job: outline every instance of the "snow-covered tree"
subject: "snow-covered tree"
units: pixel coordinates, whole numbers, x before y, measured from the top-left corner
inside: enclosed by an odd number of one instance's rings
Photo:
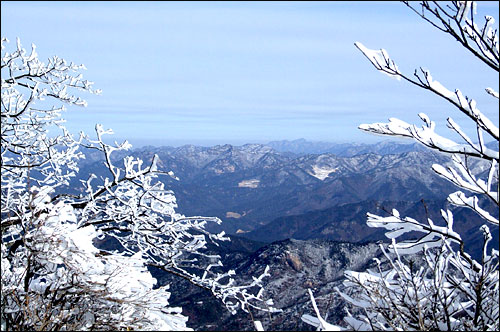
[[[401,72],[385,50],[370,50],[358,42],[354,45],[367,57],[376,69],[394,78],[405,81],[429,91],[446,100],[474,123],[476,139],[470,138],[450,116],[447,120],[449,128],[460,136],[464,142],[459,143],[438,134],[434,123],[425,113],[418,114],[424,123],[422,128],[391,117],[387,123],[361,124],[359,129],[377,134],[410,138],[433,150],[451,155],[452,166],[432,165],[433,170],[440,176],[452,182],[462,190],[449,194],[448,201],[453,205],[472,209],[485,221],[480,229],[483,235],[483,249],[481,259],[475,260],[465,249],[465,240],[453,229],[454,217],[449,209],[441,210],[442,221],[428,219],[420,221],[410,217],[402,217],[397,210],[392,210],[387,217],[368,213],[367,226],[385,228],[387,237],[393,241],[388,248],[381,246],[386,262],[376,261],[376,268],[364,272],[346,271],[345,289],[337,291],[352,308],[344,319],[347,326],[334,326],[324,321],[315,304],[314,295],[310,293],[317,317],[306,315],[301,318],[321,330],[349,329],[362,330],[499,330],[499,251],[488,247],[492,237],[488,224],[498,233],[499,181],[499,128],[481,112],[473,99],[464,96],[460,90],[450,91],[432,77],[429,71],[421,68],[415,71],[413,77]],[[468,1],[458,1],[449,3],[424,1],[419,4],[404,2],[413,11],[436,28],[454,37],[461,45],[492,70],[499,72],[499,54],[498,31],[492,28],[494,18],[486,15],[482,23],[475,17],[476,3]],[[479,174],[473,170],[470,163],[471,159],[481,159],[487,171]],[[499,93],[487,86],[486,92],[498,101]],[[415,235],[414,240],[396,241],[401,235]],[[488,140],[496,141],[497,148],[488,148],[484,143]],[[487,209],[488,203],[496,212]]]
[[[116,165],[111,156],[115,151],[126,150],[132,147],[127,142],[111,145],[105,143],[102,137],[113,132],[96,125],[96,137],[92,138],[81,132],[76,138],[65,129],[62,117],[63,104],[86,106],[86,102],[78,96],[80,91],[99,94],[90,81],[82,78],[83,65],[75,65],[56,56],[40,62],[34,44],[29,54],[18,41],[12,52],[7,52],[8,40],[3,37],[1,62],[1,330],[54,330],[121,329],[186,330],[187,317],[181,315],[181,308],[169,307],[169,285],[158,286],[148,269],[153,267],[174,274],[210,291],[232,311],[254,308],[273,311],[271,300],[263,301],[262,280],[267,272],[246,285],[234,285],[233,271],[224,271],[219,256],[204,253],[206,243],[228,240],[223,233],[211,234],[204,229],[207,222],[220,222],[218,218],[186,217],[177,213],[175,196],[157,177],[175,175],[158,169],[156,155],[146,166],[141,159],[125,157],[122,166]],[[95,174],[81,181],[83,195],[64,193],[64,186],[79,173],[79,161],[85,157],[84,149],[101,152],[110,175],[98,178]]]

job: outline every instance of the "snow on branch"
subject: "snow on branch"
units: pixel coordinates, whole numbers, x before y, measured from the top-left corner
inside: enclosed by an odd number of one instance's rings
[[[499,95],[498,91],[496,91],[491,88],[486,88],[485,91],[492,96],[497,99],[499,99]]]
[[[377,50],[373,50],[366,48],[363,44],[359,42],[355,42],[355,46],[367,57],[376,69],[386,74],[390,77],[395,79],[400,80],[401,74],[395,62],[391,59],[389,57],[387,53],[384,49]]]
[[[419,128],[415,125],[411,125],[404,121],[394,118],[390,118],[388,123],[361,124],[358,128],[364,131],[381,135],[396,136],[414,139],[418,142],[428,147],[442,152],[460,154],[492,160],[499,160],[499,152],[488,148],[482,144],[476,144],[469,140],[466,144],[459,144],[451,140],[440,135],[435,132],[435,123],[429,119],[426,114],[420,112],[419,116],[425,124]],[[450,126],[459,131],[459,127],[456,126],[452,119],[449,119]]]
[[[471,192],[477,196],[468,196],[460,190],[448,195],[448,201],[454,205],[472,209],[484,222],[480,229],[483,235],[481,258],[473,257],[465,250],[467,239],[454,230],[454,215],[449,209],[441,210],[442,226],[436,224],[428,216],[424,222],[410,217],[401,217],[398,211],[394,209],[386,217],[367,213],[367,226],[386,229],[385,235],[392,241],[387,250],[384,245],[380,246],[384,260],[375,259],[376,269],[368,269],[364,272],[346,271],[342,290],[336,290],[349,306],[344,321],[351,330],[499,330],[499,251],[488,247],[493,237],[487,225],[492,223],[498,233],[499,181],[499,148],[488,148],[483,137],[484,131],[498,143],[500,139],[498,126],[488,119],[476,106],[476,102],[462,94],[458,89],[451,91],[433,78],[429,71],[421,68],[411,77],[400,72],[396,64],[383,49],[379,51],[368,49],[357,41],[356,46],[369,60],[376,69],[391,77],[404,80],[423,89],[430,91],[451,103],[470,119],[476,127],[477,141],[470,138],[450,116],[447,126],[462,138],[463,143],[459,144],[436,133],[434,122],[424,113],[418,114],[424,124],[421,128],[391,117],[388,123],[363,124],[359,126],[361,130],[376,134],[410,138],[432,149],[452,155],[452,165],[433,165],[432,169],[439,175],[465,191]],[[435,28],[452,36],[464,47],[492,69],[498,72],[499,67],[498,36],[497,29],[493,28],[494,18],[487,15],[481,27],[474,18],[476,3],[469,1],[454,1],[447,3],[432,1],[423,1],[418,4],[404,1],[406,5]],[[319,329],[325,328],[315,307],[316,317],[304,316],[303,320]],[[489,211],[480,206],[481,198],[493,204],[495,211]],[[498,92],[486,87],[486,92],[498,100]],[[405,240],[396,241],[404,235]]]
[[[315,311],[316,317],[310,316],[312,315],[304,314],[301,318],[301,320],[317,328],[317,331],[339,331],[343,330],[339,327],[331,324],[325,321],[322,317],[319,311],[313,294],[311,290],[309,288],[308,291],[314,311]]]
[[[448,201],[453,204],[457,206],[466,207],[471,209],[481,216],[480,217],[488,222],[498,226],[499,224],[499,220],[493,216],[487,211],[480,207],[478,201],[478,196],[467,197],[462,191],[458,191],[453,193],[448,196]]]
[[[436,28],[450,35],[478,59],[493,69],[499,71],[499,53],[498,28],[494,28],[495,19],[489,15],[484,16],[484,23],[478,25],[478,20],[475,16],[477,13],[476,8],[478,3],[471,1],[452,1],[449,5],[438,1],[423,1],[416,4],[417,2],[403,1],[407,6],[419,16]]]
[[[233,312],[238,309],[255,308],[273,312],[272,301],[265,300],[262,279],[269,276],[268,269],[246,285],[235,285],[232,271],[224,271],[220,257],[206,252],[206,243],[229,240],[223,233],[211,234],[205,228],[208,222],[221,223],[217,217],[186,217],[176,212],[177,205],[175,195],[160,180],[161,175],[175,177],[173,173],[160,170],[157,155],[148,164],[134,157],[115,158],[116,152],[124,152],[132,147],[127,141],[111,145],[104,142],[104,136],[114,132],[96,124],[96,138],[81,133],[76,139],[66,130],[62,116],[63,106],[42,107],[41,101],[48,99],[57,103],[86,106],[78,92],[100,93],[78,72],[85,68],[54,56],[45,63],[39,61],[34,44],[29,55],[17,40],[14,52],[7,52],[6,39],[2,39],[2,70],[1,147],[1,229],[2,329],[78,330],[89,329],[122,330],[127,329],[186,330],[187,317],[181,315],[181,308],[170,307],[168,285],[157,286],[148,269],[154,267],[188,280],[197,286],[208,289]],[[81,180],[81,195],[68,194],[64,190],[79,174],[79,161],[85,157],[84,149],[100,153],[109,174],[98,177],[92,173],[87,180]],[[60,129],[62,134],[49,135],[49,130]]]
[[[402,218],[397,210],[393,209],[390,216],[386,217],[382,217],[371,213],[367,213],[367,224],[369,227],[384,228],[388,230],[385,234],[388,238],[393,240],[406,233],[414,232],[417,233],[422,233],[417,240],[396,243],[394,241],[390,248],[397,251],[402,254],[413,254],[421,251],[424,247],[431,248],[440,246],[443,239],[448,242],[452,242],[462,244],[462,240],[459,234],[453,230],[453,216],[450,210],[441,210],[442,218],[446,222],[446,226],[436,226],[430,218],[427,219],[427,224],[422,223],[412,218],[408,217]]]
[[[439,82],[433,79],[429,71],[421,68],[419,74],[416,70],[414,74],[416,79],[407,76],[399,71],[394,61],[390,59],[384,50],[378,51],[368,49],[358,42],[354,43],[361,51],[372,63],[376,69],[392,77],[398,78],[402,78],[411,83],[422,88],[429,90],[445,99],[457,107],[460,111],[466,115],[479,125],[479,128],[485,131],[498,141],[499,137],[499,128],[490,120],[477,108],[475,100],[464,97],[460,90],[456,89],[455,92],[450,91]],[[489,89],[489,93],[494,95],[493,90]]]
[[[483,194],[491,199],[494,203],[499,204],[499,200],[497,188],[498,178],[498,164],[496,160],[492,160],[490,164],[490,168],[487,181],[478,178],[472,173],[468,164],[467,163],[467,158],[464,162],[458,155],[452,155],[453,164],[455,168],[443,166],[435,163],[432,167],[435,172],[440,176],[446,179],[459,187],[476,193]],[[497,177],[495,180],[495,173]]]

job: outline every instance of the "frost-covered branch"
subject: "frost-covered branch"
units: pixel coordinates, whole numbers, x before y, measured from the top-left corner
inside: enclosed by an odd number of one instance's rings
[[[354,307],[362,309],[360,314],[356,318],[349,314],[344,320],[354,330],[464,330],[491,329],[498,324],[498,313],[495,308],[498,295],[498,287],[495,283],[498,277],[498,251],[493,250],[491,254],[484,257],[480,270],[473,269],[461,255],[456,253],[447,242],[442,242],[440,246],[432,250],[424,247],[418,256],[399,255],[397,248],[395,257],[384,251],[384,255],[390,266],[389,271],[383,268],[377,259],[377,271],[371,270],[364,272],[346,271],[345,291],[338,291],[341,296]]]
[[[159,177],[175,175],[158,169],[158,157],[154,156],[148,165],[138,158],[124,157],[121,165],[113,158],[115,151],[126,151],[132,146],[126,142],[112,145],[104,143],[103,136],[113,133],[96,124],[96,139],[82,133],[75,138],[64,128],[62,116],[63,106],[44,107],[44,100],[62,104],[86,106],[86,102],[77,95],[78,91],[100,93],[78,72],[84,68],[54,56],[45,64],[38,59],[34,44],[29,55],[17,40],[17,47],[11,54],[4,50],[7,40],[2,38],[1,169],[1,225],[2,231],[1,260],[2,302],[1,319],[2,329],[34,330],[139,329],[166,330],[186,330],[187,317],[181,315],[181,308],[169,307],[168,285],[158,287],[148,268],[157,267],[183,278],[198,286],[209,290],[232,312],[238,309],[254,308],[273,312],[272,301],[263,299],[262,279],[269,275],[267,270],[247,285],[236,285],[231,277],[235,271],[224,271],[220,257],[205,252],[207,243],[229,240],[223,233],[213,235],[204,229],[208,222],[221,222],[218,218],[186,217],[176,212],[176,199],[173,192],[165,188]],[[101,152],[109,175],[101,177],[91,174],[89,178],[81,181],[83,195],[73,195],[62,191],[79,173],[79,160],[84,158],[83,149]],[[54,135],[52,130],[60,130],[60,135]]]
[[[464,97],[460,90],[456,89],[455,92],[451,92],[439,82],[433,79],[429,71],[421,68],[419,73],[416,69],[414,75],[414,79],[400,72],[394,62],[383,49],[380,51],[371,50],[365,47],[361,43],[357,42],[355,44],[372,63],[378,70],[390,76],[398,79],[402,78],[411,83],[421,88],[431,91],[451,103],[478,125],[478,130],[483,130],[497,140],[499,139],[499,128],[490,120],[477,108],[475,100]],[[375,125],[381,126],[383,124],[376,124],[371,127],[368,125],[361,125],[359,129],[373,131],[374,133],[385,134],[390,134],[380,129],[380,132],[377,132],[378,128]],[[425,114],[420,113],[422,119],[428,126],[433,134],[434,128],[433,122],[429,121]],[[403,133],[406,129],[403,127],[392,134],[396,135],[406,136]],[[435,136],[436,139],[441,136]],[[495,158],[498,159],[498,153]]]
[[[426,114],[420,112],[419,116],[423,120],[424,124],[420,129],[415,125],[411,125],[401,120],[394,118],[390,118],[388,123],[361,124],[358,128],[364,131],[380,135],[384,135],[404,137],[413,139],[427,147],[441,152],[459,154],[491,160],[499,161],[499,152],[491,149],[480,143],[474,143],[464,134],[462,134],[465,139],[467,144],[460,144],[455,142],[440,135],[435,132],[435,123],[429,119]],[[448,118],[450,128],[454,128],[455,131],[459,131],[459,127],[455,124],[451,118]]]
[[[498,71],[499,67],[499,53],[498,30],[493,28],[495,21],[493,17],[488,15],[485,18],[484,23],[479,25],[475,22],[476,8],[477,4],[472,1],[452,1],[450,6],[436,1],[422,1],[416,6],[414,2],[403,1],[408,7],[412,9],[415,13],[438,29],[450,35],[455,39],[466,49],[491,68]]]
[[[484,236],[481,258],[473,257],[465,249],[468,239],[454,230],[454,214],[448,209],[440,211],[444,226],[437,225],[428,216],[424,222],[410,217],[401,217],[397,210],[392,210],[387,217],[367,213],[367,226],[385,229],[385,234],[393,243],[386,248],[381,245],[385,261],[376,260],[377,268],[363,272],[345,271],[344,289],[336,291],[346,302],[352,311],[347,309],[344,321],[349,329],[360,330],[499,330],[499,251],[488,247],[491,243],[492,235],[487,223],[498,233],[499,181],[499,128],[477,108],[474,100],[463,96],[460,90],[450,91],[432,77],[429,71],[422,69],[411,77],[401,72],[385,50],[370,50],[357,41],[356,46],[370,61],[377,70],[399,80],[403,80],[433,93],[450,102],[472,121],[476,127],[477,141],[468,136],[452,118],[448,117],[448,127],[460,136],[463,142],[459,144],[436,133],[434,122],[424,113],[418,114],[424,123],[421,128],[392,117],[387,123],[361,124],[359,129],[375,134],[410,138],[433,150],[449,154],[453,165],[433,164],[432,169],[439,175],[463,190],[475,194],[470,197],[460,190],[448,195],[448,201],[454,205],[471,209],[485,221],[480,230]],[[487,15],[481,29],[474,21],[475,2],[462,1],[447,3],[422,1],[419,6],[405,2],[416,13],[439,30],[452,35],[463,46],[492,69],[498,72],[498,33],[492,27],[494,19]],[[302,320],[322,330],[326,329],[315,307],[317,318],[305,315]],[[487,148],[482,133],[486,133],[497,142],[496,148]],[[489,211],[481,205],[481,198],[494,204],[494,210]],[[486,92],[498,100],[498,92],[486,87]],[[408,240],[397,240],[404,235]]]

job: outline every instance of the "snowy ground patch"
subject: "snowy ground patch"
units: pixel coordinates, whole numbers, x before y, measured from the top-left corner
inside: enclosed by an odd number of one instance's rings
[[[240,214],[236,212],[226,212],[226,218],[234,218],[236,219],[241,218],[241,214]]]
[[[238,183],[238,187],[256,188],[259,186],[260,182],[260,180],[256,179],[250,179],[248,180],[244,180]]]
[[[323,181],[324,180],[328,177],[330,173],[335,172],[339,169],[338,168],[322,167],[320,167],[316,165],[314,165],[312,169],[312,172],[309,172],[307,173]]]

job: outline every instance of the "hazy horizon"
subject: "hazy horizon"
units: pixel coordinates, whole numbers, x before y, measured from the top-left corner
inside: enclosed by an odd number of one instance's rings
[[[308,143],[319,144],[336,144],[341,145],[341,144],[364,145],[373,145],[381,143],[412,144],[420,144],[414,140],[394,137],[377,137],[378,141],[339,141],[317,140],[309,140],[304,138],[275,140],[267,141],[253,141],[249,140],[235,141],[230,142],[221,140],[203,141],[188,141],[162,140],[160,139],[156,141],[150,140],[132,139],[134,140],[115,138],[117,137],[110,136],[106,141],[110,143],[114,141],[120,142],[126,140],[132,144],[132,149],[141,148],[150,146],[155,147],[179,147],[189,145],[205,147],[209,147],[225,145],[240,146],[248,144],[259,144],[266,145],[275,142],[289,142],[291,143],[303,140]],[[486,144],[490,144],[497,141],[487,141]]]
[[[230,141],[216,139],[210,140],[193,140],[189,141],[181,140],[155,139],[144,139],[136,138],[132,139],[124,138],[118,138],[113,136],[109,136],[106,141],[112,142],[115,141],[120,142],[126,140],[132,144],[132,148],[138,148],[148,146],[159,147],[166,146],[177,147],[189,145],[209,147],[228,144],[234,146],[240,146],[248,144],[267,144],[271,142],[276,142],[285,141],[292,142],[302,140],[312,143],[344,144],[375,144],[387,141],[404,144],[412,144],[416,142],[412,140],[384,137],[377,137],[379,140],[365,140],[367,141],[359,140],[355,141],[343,140],[345,141],[337,140],[338,141],[330,140],[312,140],[303,138],[289,139],[263,140],[228,140]]]

